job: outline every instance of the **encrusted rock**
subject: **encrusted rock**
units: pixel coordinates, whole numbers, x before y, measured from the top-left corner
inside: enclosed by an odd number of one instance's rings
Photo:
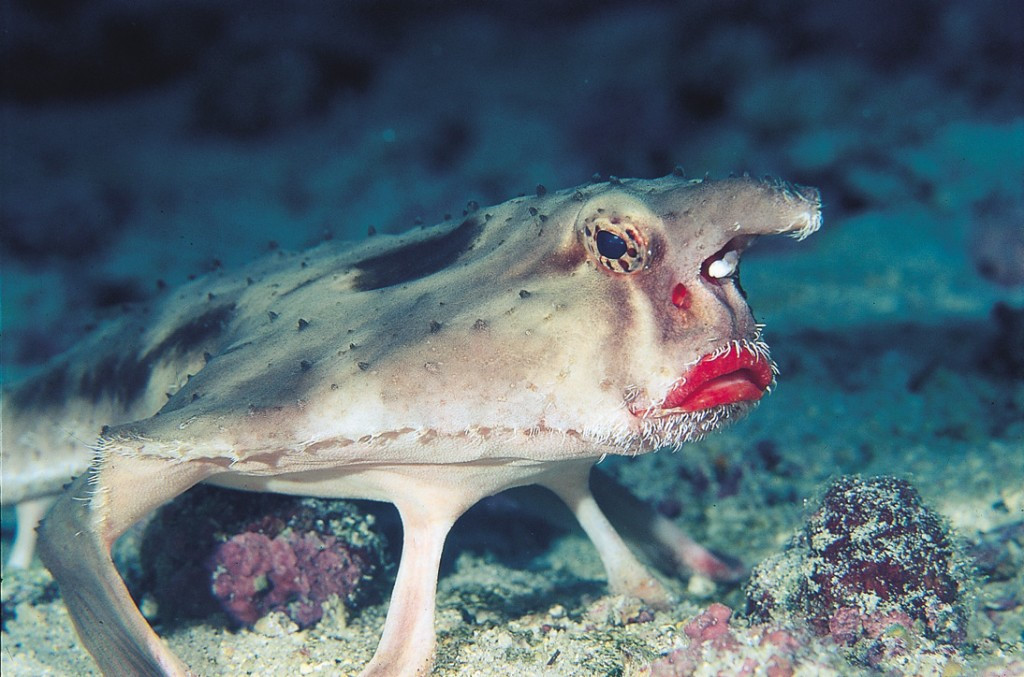
[[[302,629],[318,622],[331,600],[338,599],[351,607],[364,600],[373,587],[367,584],[383,567],[384,540],[370,529],[373,518],[362,514],[349,502],[247,494],[198,486],[188,496],[165,507],[149,527],[142,546],[143,587],[151,590],[163,618],[205,615],[219,607],[237,624],[254,625],[269,614],[280,612]],[[178,548],[165,548],[167,543],[179,544]]]
[[[942,519],[923,504],[917,491],[906,481],[890,477],[868,478],[846,477],[836,480],[825,493],[818,508],[785,551],[755,567],[747,592],[747,611],[754,620],[765,621],[791,616],[805,619],[818,635],[830,635],[838,644],[850,646],[863,639],[876,640],[894,626],[902,626],[938,643],[959,646],[965,641],[968,614],[965,599],[967,562],[959,553]]]

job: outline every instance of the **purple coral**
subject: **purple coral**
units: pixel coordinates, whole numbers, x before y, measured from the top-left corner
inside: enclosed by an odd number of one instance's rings
[[[888,477],[865,479],[847,476],[834,482],[825,493],[820,506],[785,553],[757,566],[747,590],[747,608],[753,619],[765,621],[791,613],[805,619],[818,635],[829,635],[838,643],[850,646],[865,637],[875,639],[891,625],[911,626],[918,623],[927,638],[956,646],[965,640],[967,617],[965,603],[966,567],[940,518],[923,504],[916,490],[904,480]]]
[[[793,630],[767,626],[730,625],[733,610],[719,603],[713,603],[684,626],[684,633],[687,638],[685,647],[673,650],[650,664],[646,673],[653,677],[687,677],[698,673],[702,667],[728,660],[731,665],[742,664],[741,669],[729,674],[762,675],[769,677],[793,677],[798,670],[803,674],[817,674],[822,666],[800,655],[802,648],[807,646],[809,631],[805,628]],[[753,646],[760,646],[757,657],[749,654],[740,661],[738,657]]]
[[[311,626],[323,617],[324,603],[334,596],[351,608],[377,590],[369,583],[383,567],[385,542],[370,528],[373,520],[347,502],[242,493],[200,486],[160,511],[148,529],[142,546],[143,584],[156,601],[162,618],[205,616],[220,607],[237,624],[252,624],[270,612],[281,611],[302,628]],[[186,547],[167,547],[179,543]]]
[[[330,535],[325,536],[315,531],[299,532],[289,530],[273,537],[257,532],[244,532],[233,536],[217,547],[211,559],[213,594],[232,618],[243,624],[251,624],[270,612],[283,611],[300,627],[307,627],[319,621],[323,614],[322,606],[333,594],[343,601],[350,601],[371,565],[369,553]]]

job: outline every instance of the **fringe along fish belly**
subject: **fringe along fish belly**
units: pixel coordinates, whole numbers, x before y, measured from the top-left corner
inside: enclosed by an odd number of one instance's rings
[[[566,502],[598,550],[612,590],[664,605],[669,594],[633,554],[608,517],[630,500],[591,469],[606,454],[640,454],[689,442],[748,412],[773,384],[776,371],[738,282],[739,259],[756,236],[784,233],[803,239],[822,223],[818,190],[775,181],[742,178],[700,181],[673,175],[654,180],[618,180],[518,198],[435,227],[353,243],[330,242],[302,254],[278,253],[246,269],[201,278],[101,328],[4,398],[4,501],[19,503],[19,563],[31,556],[31,526],[71,475],[80,475],[57,500],[40,527],[39,555],[55,577],[81,639],[105,674],[184,675],[189,672],[141,616],[110,559],[110,546],[130,525],[200,481],[253,491],[386,501],[397,505],[404,529],[402,555],[379,645],[363,676],[428,674],[434,654],[434,603],[439,558],[450,526],[465,510],[486,496],[516,486],[541,485]],[[717,561],[666,521],[647,530],[684,565],[712,571]]]

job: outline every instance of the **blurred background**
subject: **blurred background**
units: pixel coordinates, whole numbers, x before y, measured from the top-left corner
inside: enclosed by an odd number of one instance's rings
[[[854,226],[863,230],[842,243],[828,233],[800,251],[836,245],[825,264],[856,289],[885,262],[939,274],[942,299],[920,299],[921,309],[883,298],[838,307],[853,320],[953,304],[961,311],[978,311],[1007,294],[1019,301],[1024,272],[1024,6],[1011,0],[815,2],[548,0],[453,2],[419,0],[273,1],[3,0],[0,172],[4,375],[15,376],[69,345],[96,316],[220,266],[237,266],[275,247],[302,248],[327,238],[362,238],[370,227],[390,233],[461,211],[469,200],[490,205],[543,184],[554,189],[586,182],[592,175],[654,177],[681,166],[690,174],[766,173],[823,188],[827,232]],[[964,289],[964,274],[983,280]],[[842,260],[852,240],[856,256]]]

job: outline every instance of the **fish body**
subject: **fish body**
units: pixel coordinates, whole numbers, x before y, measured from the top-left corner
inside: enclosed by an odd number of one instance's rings
[[[79,633],[105,673],[185,674],[186,668],[169,652],[135,608],[109,561],[109,545],[132,523],[199,481],[258,491],[389,501],[397,505],[406,531],[402,559],[380,646],[365,675],[424,674],[432,663],[434,587],[443,538],[456,518],[481,498],[511,487],[535,484],[551,489],[569,505],[601,553],[612,589],[660,599],[666,593],[631,554],[594,501],[589,482],[591,466],[606,454],[636,454],[681,445],[745,414],[774,383],[775,369],[738,282],[742,252],[760,235],[785,233],[803,238],[820,227],[820,199],[815,189],[745,178],[698,182],[674,175],[654,180],[618,180],[515,199],[430,228],[355,242],[329,242],[302,254],[276,253],[244,270],[204,276],[108,324],[5,397],[4,501],[48,500],[71,475],[80,474],[42,525],[41,555],[56,577]],[[51,466],[29,482],[30,469]]]

